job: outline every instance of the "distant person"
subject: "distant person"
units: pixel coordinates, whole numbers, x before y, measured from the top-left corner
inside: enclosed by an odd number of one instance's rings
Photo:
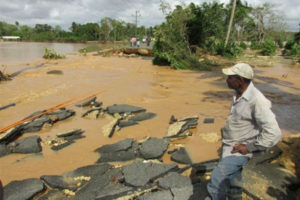
[[[148,36],[146,39],[147,46],[149,47],[151,42],[151,38]]]
[[[253,155],[257,155],[266,151],[271,147],[277,144],[281,137],[281,131],[274,115],[271,109],[271,102],[256,88],[252,82],[254,74],[250,65],[243,63],[238,63],[232,67],[222,70],[227,77],[226,81],[229,88],[235,90],[229,116],[228,115],[225,126],[222,130],[222,154],[218,165],[213,171],[211,175],[211,179],[207,186],[208,192],[213,200],[225,200],[227,196],[229,199],[242,200],[242,171],[243,167]],[[208,196],[206,199],[210,199]]]
[[[140,46],[140,39],[141,38],[137,37],[136,42],[138,49]]]

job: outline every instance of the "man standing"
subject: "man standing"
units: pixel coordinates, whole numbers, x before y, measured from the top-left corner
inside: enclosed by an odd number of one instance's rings
[[[281,137],[281,132],[277,122],[275,116],[271,110],[271,102],[253,85],[252,81],[254,74],[250,65],[243,63],[239,63],[230,68],[224,69],[221,71],[228,76],[226,81],[229,88],[234,90],[235,92],[232,103],[230,113],[226,121],[225,127],[222,130],[222,153],[220,161],[217,167],[213,170],[210,181],[207,187],[209,193],[213,200],[225,200],[227,196],[230,199],[242,199],[242,177],[241,173],[243,167],[255,153],[265,151],[278,143]]]

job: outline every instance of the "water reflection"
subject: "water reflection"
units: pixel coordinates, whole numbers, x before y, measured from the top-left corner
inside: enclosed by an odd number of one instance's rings
[[[68,43],[52,43],[30,42],[0,42],[0,63],[1,65],[6,64],[13,64],[32,61],[35,60],[42,58],[43,54],[44,54],[44,50],[46,47],[49,48],[53,49],[59,53],[61,54],[65,54],[77,52],[78,50],[87,46],[86,44]]]

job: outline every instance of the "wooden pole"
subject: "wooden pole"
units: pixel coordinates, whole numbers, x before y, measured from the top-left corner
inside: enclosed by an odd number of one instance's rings
[[[227,32],[225,43],[225,47],[227,46],[230,35],[232,24],[235,11],[236,5],[236,0],[234,0],[233,3],[232,9],[231,13],[230,20]]]

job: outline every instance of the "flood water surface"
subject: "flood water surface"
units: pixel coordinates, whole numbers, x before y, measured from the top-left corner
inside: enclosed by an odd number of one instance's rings
[[[23,63],[28,62],[42,58],[44,54],[44,49],[47,48],[53,49],[60,54],[63,54],[74,53],[83,48],[87,45],[86,44],[66,43],[62,43],[28,42],[0,42],[0,65],[12,64],[19,63]]]
[[[227,88],[225,82],[225,77],[220,74],[218,69],[214,72],[176,71],[166,67],[153,66],[151,60],[139,58],[109,57],[70,55],[67,59],[54,61],[41,61],[32,63],[27,67],[43,64],[42,67],[22,72],[11,81],[0,82],[0,107],[15,102],[16,106],[0,111],[0,128],[4,127],[27,116],[36,111],[49,108],[71,99],[75,101],[97,93],[97,100],[103,102],[103,108],[115,104],[126,104],[143,107],[148,111],[158,114],[155,118],[141,122],[137,125],[124,128],[118,131],[110,138],[103,136],[102,127],[109,123],[109,118],[105,116],[97,119],[82,118],[81,115],[87,110],[70,105],[66,108],[76,110],[76,115],[69,119],[57,123],[36,133],[25,133],[21,138],[38,134],[44,141],[54,138],[56,134],[79,128],[83,130],[85,138],[78,140],[70,146],[57,152],[51,150],[48,144],[42,143],[43,151],[38,155],[31,155],[13,154],[0,158],[0,178],[5,185],[11,181],[47,175],[59,175],[67,171],[73,170],[79,167],[95,163],[100,156],[94,150],[105,144],[114,143],[126,138],[143,139],[148,136],[161,138],[165,136],[169,125],[169,120],[172,115],[179,119],[184,117],[199,116],[198,127],[192,130],[193,135],[185,139],[173,141],[170,147],[173,148],[177,145],[182,145],[186,147],[193,161],[198,162],[219,157],[217,151],[220,146],[220,130],[229,112],[232,91]],[[274,74],[272,69],[267,68],[258,69],[260,77],[269,77],[254,80],[263,88],[269,86],[275,87],[279,94],[290,95],[287,103],[296,106],[292,109],[299,109],[299,104],[300,69],[287,69],[292,70],[288,76],[284,78],[279,74]],[[299,125],[291,127],[287,123],[283,127],[284,134],[290,134],[300,131]],[[214,118],[214,123],[210,124],[203,123],[204,118]],[[51,70],[60,70],[62,74],[46,74]],[[18,69],[8,67],[7,71],[11,73]],[[279,83],[269,82],[270,78],[281,81]],[[280,102],[276,110],[280,113]],[[167,154],[164,159],[171,162]],[[286,85],[278,84],[286,82],[292,83]],[[287,113],[280,117],[286,117]],[[212,75],[206,76],[209,72]]]

